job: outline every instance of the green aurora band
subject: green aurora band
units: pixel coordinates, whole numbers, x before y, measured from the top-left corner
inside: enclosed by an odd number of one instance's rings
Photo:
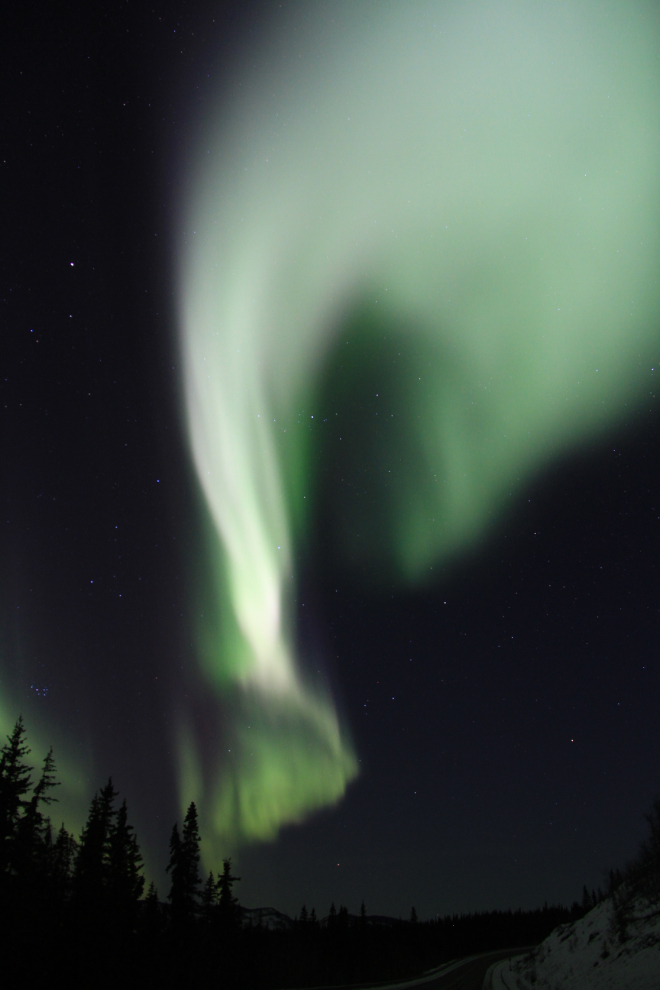
[[[342,503],[344,548],[364,570],[419,583],[485,533],[529,474],[608,427],[647,396],[658,349],[660,230],[660,21],[657,4],[637,2],[429,2],[425,0],[335,0],[329,3],[272,5],[272,22],[227,84],[203,131],[185,190],[178,298],[187,430],[210,529],[208,544],[214,581],[198,634],[200,676],[227,727],[225,752],[208,755],[192,714],[182,711],[179,745],[181,802],[196,798],[220,852],[243,842],[273,839],[280,828],[340,799],[359,764],[314,657],[297,657],[293,614],[298,554],[320,487],[318,448],[324,423],[341,406],[359,417],[359,389],[390,426],[346,442],[343,465],[369,455],[378,479],[376,503]]]

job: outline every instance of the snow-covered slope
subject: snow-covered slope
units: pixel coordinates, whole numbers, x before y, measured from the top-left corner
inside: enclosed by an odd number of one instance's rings
[[[660,990],[660,911],[641,900],[637,900],[624,943],[619,941],[615,923],[612,901],[608,898],[577,922],[559,927],[531,954],[494,964],[483,986],[489,990],[596,990]]]

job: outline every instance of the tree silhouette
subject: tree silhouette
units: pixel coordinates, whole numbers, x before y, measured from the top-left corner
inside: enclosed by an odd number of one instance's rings
[[[660,795],[654,799],[650,812],[645,815],[649,830],[647,837],[643,840],[635,857],[622,871],[610,871],[610,888],[613,893],[614,915],[614,928],[621,942],[627,941],[628,933],[628,926],[635,916],[639,900],[644,899],[649,916],[660,917]]]
[[[150,949],[155,946],[163,931],[165,921],[158,897],[157,888],[152,880],[144,899],[143,904],[140,922],[140,928],[145,940],[146,947]]]
[[[200,851],[200,838],[196,804],[192,801],[185,816],[182,837],[182,850],[185,863],[187,888],[192,902],[196,904],[201,880],[199,873]]]
[[[23,911],[36,919],[44,913],[46,903],[37,903],[43,899],[52,898],[52,857],[53,849],[51,821],[42,811],[41,806],[50,804],[55,800],[48,792],[56,785],[52,749],[45,757],[41,776],[33,790],[30,799],[25,805],[16,830],[15,853],[15,863],[16,875],[20,885],[20,900],[23,905]]]
[[[30,791],[32,769],[25,761],[25,757],[31,752],[25,740],[26,729],[20,715],[7,741],[0,751],[0,876],[5,880],[16,872],[16,851],[19,822],[29,802],[24,797]]]
[[[76,856],[73,879],[74,896],[80,905],[89,908],[95,908],[101,904],[107,881],[110,842],[114,821],[117,813],[114,809],[114,801],[117,795],[110,778],[105,786],[92,800],[87,821],[82,832]]]
[[[238,900],[232,893],[233,884],[242,878],[231,875],[231,859],[223,859],[223,872],[219,874],[216,884],[218,895],[218,902],[220,919],[222,924],[227,927],[232,925],[237,921],[239,916],[238,907]]]
[[[50,848],[50,869],[51,895],[57,905],[62,905],[67,902],[71,889],[73,869],[77,854],[78,844],[62,823],[55,841]]]
[[[217,896],[216,881],[211,870],[205,882],[201,896],[202,916],[207,925],[211,925],[215,916],[217,907]]]
[[[52,843],[50,819],[43,814],[40,805],[50,805],[55,799],[48,792],[57,785],[55,778],[55,765],[51,747],[45,758],[41,775],[32,792],[32,797],[28,800],[22,800],[22,811],[16,823],[13,849],[14,870],[25,892],[36,883],[42,883],[50,868],[50,855]]]
[[[95,986],[115,988],[120,981],[161,987],[194,985],[221,979],[231,990],[265,990],[269,987],[390,982],[422,972],[441,961],[482,951],[540,941],[558,924],[581,916],[581,909],[547,908],[534,912],[494,912],[421,922],[412,908],[409,923],[379,924],[376,918],[368,921],[363,901],[358,919],[349,915],[346,907],[331,905],[327,921],[319,925],[315,911],[304,906],[291,929],[243,924],[229,858],[216,878],[211,871],[202,887],[199,873],[200,839],[196,806],[189,805],[181,831],[176,823],[172,830],[168,871],[170,875],[169,911],[161,905],[153,882],[144,900],[143,862],[125,799],[118,809],[112,779],[93,797],[79,843],[63,825],[55,837],[46,812],[56,785],[53,753],[47,752],[37,784],[33,786],[24,726],[20,718],[0,752],[0,931],[3,937],[3,972],[6,982],[24,982],[27,964],[31,983],[64,971],[74,984],[94,981]],[[623,938],[637,897],[644,896],[647,906],[660,913],[660,799],[647,817],[651,831],[633,863],[611,875],[617,923]],[[583,890],[583,908],[599,903],[602,894]]]
[[[177,927],[189,925],[196,919],[198,907],[198,890],[201,883],[199,875],[199,862],[200,858],[199,847],[200,839],[196,806],[192,801],[185,817],[182,835],[179,834],[178,825],[174,825],[170,840],[170,859],[167,867],[171,880],[171,887],[168,897],[171,904],[173,924]]]
[[[143,866],[143,861],[133,827],[129,825],[126,801],[124,800],[117,814],[116,823],[111,826],[108,838],[106,871],[107,885],[112,911],[123,917],[126,923],[131,924],[136,916],[137,904],[144,890],[145,879],[140,872]]]

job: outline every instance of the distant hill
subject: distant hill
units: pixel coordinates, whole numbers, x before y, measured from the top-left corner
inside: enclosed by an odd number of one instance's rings
[[[251,908],[241,907],[242,918],[245,925],[259,925],[273,931],[288,931],[293,929],[296,923],[294,919],[272,907]],[[369,915],[364,919],[368,925],[377,925],[385,927],[397,925],[402,920],[384,916]],[[349,926],[357,925],[361,920],[358,915],[347,914]],[[324,928],[328,923],[328,916],[319,919],[319,924]]]
[[[269,930],[276,931],[288,931],[294,929],[295,921],[285,914],[271,907],[257,908],[240,907],[244,925],[261,926]]]

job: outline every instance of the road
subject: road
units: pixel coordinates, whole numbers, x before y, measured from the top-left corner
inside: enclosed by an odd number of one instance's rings
[[[482,990],[486,973],[493,963],[527,951],[523,949],[515,949],[488,953],[467,959],[452,966],[452,968],[439,973],[437,978],[428,982],[417,984],[422,990]]]
[[[385,984],[354,984],[340,986],[336,985],[311,988],[311,990],[483,990],[484,981],[487,971],[493,963],[529,952],[533,948],[528,946],[484,953],[448,963],[421,976],[397,983]]]
[[[486,974],[491,965],[495,962],[528,952],[531,947],[523,947],[515,949],[502,950],[481,954],[451,963],[439,968],[437,975],[430,973],[422,977],[397,984],[393,984],[386,987],[381,985],[377,990],[413,990],[417,988],[421,990],[482,990]]]

